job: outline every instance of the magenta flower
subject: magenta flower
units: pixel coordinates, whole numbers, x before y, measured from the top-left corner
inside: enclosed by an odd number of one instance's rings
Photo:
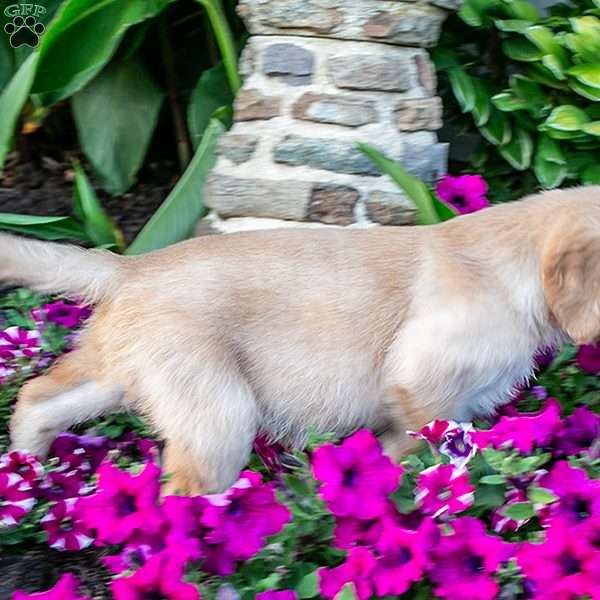
[[[119,578],[111,581],[111,590],[115,600],[146,600],[150,598],[159,598],[165,600],[199,600],[200,596],[195,586],[182,580],[184,572],[184,563],[177,560],[168,552],[164,552],[152,557],[138,570],[132,576]]]
[[[591,551],[584,536],[572,535],[571,528],[567,522],[558,519],[553,521],[552,525],[548,531],[544,542],[539,544],[524,543],[516,553],[517,563],[533,589],[533,598],[540,600],[559,600],[584,597],[594,592],[593,598],[598,598],[595,592],[600,591],[598,584],[598,552]]]
[[[314,477],[323,483],[320,489],[320,494],[333,514],[337,516],[352,516],[362,519],[371,519],[382,515],[386,509],[389,495],[398,488],[403,471],[401,467],[393,464],[391,460],[383,454],[380,444],[373,434],[366,430],[361,430],[345,440],[340,446],[325,444],[314,452],[312,463]]]
[[[498,584],[492,577],[498,570],[502,563],[508,560],[512,553],[512,546],[504,542],[499,538],[488,535],[481,521],[472,517],[462,517],[452,522],[453,533],[442,537],[431,553],[432,565],[429,571],[429,577],[436,584],[435,591],[436,595],[443,598],[467,598],[471,600],[491,600],[497,597],[499,590]]]
[[[549,366],[553,361],[557,354],[557,349],[554,347],[547,347],[543,348],[539,348],[533,358],[533,360],[538,370],[543,369]]]
[[[441,420],[435,420],[425,425],[419,432],[407,431],[408,435],[416,439],[424,440],[436,448],[444,441],[446,433],[455,430],[460,427],[456,421]]]
[[[382,530],[382,519],[378,518],[366,520],[357,519],[354,517],[337,517],[334,532],[333,545],[337,548],[346,550],[358,545],[372,546],[377,542]]]
[[[337,567],[329,569],[324,567],[320,568],[318,572],[319,576],[320,592],[325,599],[334,598],[345,585],[350,583],[354,585],[356,597],[360,600],[365,600],[371,597],[373,593],[373,585],[371,577],[376,566],[377,562],[370,550],[362,547],[358,547],[350,550],[344,563]]]
[[[66,551],[75,551],[83,549],[91,545],[94,540],[89,529],[85,525],[82,521],[80,511],[78,507],[79,500],[75,498],[70,498],[55,503],[41,520],[42,527],[47,533],[49,546],[57,550]]]
[[[78,470],[84,473],[89,474],[94,473],[106,456],[109,450],[109,442],[108,438],[101,436],[76,435],[68,432],[63,432],[56,437],[50,448],[49,455],[59,458],[61,462],[70,470]]]
[[[485,447],[490,445],[497,449],[511,446],[523,454],[529,454],[537,447],[542,447],[550,443],[555,432],[560,424],[560,407],[557,401],[551,397],[546,403],[543,409],[536,413],[521,413],[518,417],[504,416],[490,430],[473,432],[472,436],[479,447]]]
[[[55,323],[70,329],[77,327],[92,314],[89,306],[84,306],[60,300],[55,302],[46,304],[42,308],[42,313],[47,321]]]
[[[600,516],[600,480],[590,480],[585,472],[581,469],[570,466],[566,461],[560,461],[555,464],[550,472],[540,480],[540,487],[548,489],[558,496],[558,501],[548,506],[548,514],[545,523],[550,518],[559,517],[575,525],[591,516]]]
[[[444,436],[444,439],[439,448],[439,452],[449,458],[451,463],[459,469],[463,468],[475,454],[477,450],[477,446],[473,440],[471,434],[473,428],[471,424],[460,424],[457,428],[449,430]]]
[[[96,530],[98,541],[104,543],[123,543],[136,533],[155,533],[161,529],[162,519],[157,504],[159,492],[160,469],[153,463],[147,463],[141,473],[136,475],[120,470],[109,463],[103,463],[98,470],[97,492],[83,501],[84,522],[91,528]]]
[[[58,501],[70,498],[76,498],[89,492],[82,478],[82,474],[77,471],[53,471],[48,473],[46,479],[38,486],[38,495],[52,501]]]
[[[436,185],[436,193],[441,200],[453,208],[460,214],[466,214],[478,211],[489,206],[486,196],[488,189],[487,182],[479,175],[463,175],[454,177],[448,174]]]
[[[258,435],[255,440],[253,447],[254,451],[259,457],[267,469],[274,472],[279,472],[283,470],[283,467],[281,461],[281,456],[284,451],[284,447],[278,443],[271,443],[265,435]]]
[[[283,590],[281,591],[268,591],[259,593],[255,595],[255,600],[297,600],[297,595],[295,591],[291,590]]]
[[[9,352],[14,358],[29,357],[33,357],[39,354],[41,350],[41,337],[39,332],[35,330],[29,330],[15,326],[12,326],[0,332],[0,351]]]
[[[401,595],[411,587],[412,583],[420,580],[428,564],[427,549],[430,538],[425,526],[415,531],[404,529],[396,526],[392,523],[386,522],[382,530],[381,537],[375,546],[379,555],[376,566],[371,576],[378,596],[395,595]]]
[[[33,495],[31,485],[17,474],[4,472],[6,473],[0,473],[0,528],[5,527],[11,527],[17,525],[22,519],[33,507],[36,501]]]
[[[205,496],[207,501],[201,519],[202,524],[213,531],[218,531],[219,542],[224,543],[227,552],[237,559],[247,559],[253,556],[264,546],[266,537],[278,533],[291,518],[290,512],[285,506],[277,502],[272,484],[262,483],[262,475],[249,471],[244,471],[237,482],[224,494]],[[210,534],[205,537],[210,540]]]
[[[470,484],[468,472],[457,468],[453,465],[437,464],[422,471],[417,478],[415,501],[423,512],[435,518],[444,515],[449,515],[461,512],[468,509],[473,503],[475,488]]]
[[[583,345],[579,347],[576,357],[576,363],[579,368],[590,375],[596,375],[600,374],[600,344],[593,345]]]
[[[589,410],[586,406],[582,406],[575,409],[573,413],[562,421],[561,425],[555,436],[553,447],[555,455],[574,455],[589,450],[600,437],[600,416]]]
[[[22,591],[16,591],[13,595],[11,600],[89,600],[89,597],[80,596],[78,592],[78,588],[80,584],[76,577],[70,573],[63,574],[53,588],[45,592],[29,594]]]
[[[207,501],[201,496],[192,497],[174,496],[166,496],[162,505],[162,512],[166,520],[167,528],[165,539],[167,546],[176,546],[187,553],[187,558],[197,560],[201,555],[200,540],[207,531],[202,523],[202,517]]]
[[[35,488],[43,477],[44,473],[42,465],[36,457],[16,450],[4,454],[0,456],[0,473],[15,473],[30,484],[32,488]]]
[[[119,554],[102,557],[102,562],[112,573],[119,574],[129,571],[136,571],[148,562],[149,559],[157,553],[151,545],[147,544],[127,544]]]

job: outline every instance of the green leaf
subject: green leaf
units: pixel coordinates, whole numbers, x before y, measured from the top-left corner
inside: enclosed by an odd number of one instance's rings
[[[583,84],[577,81],[571,80],[569,83],[571,90],[584,97],[594,102],[600,102],[600,91],[596,88]]]
[[[475,101],[472,113],[475,124],[480,127],[486,124],[490,116],[492,107],[490,102],[488,89],[480,79],[474,79],[473,83],[475,91]]]
[[[511,17],[537,22],[540,17],[538,10],[533,4],[524,0],[502,0],[502,3]]]
[[[194,148],[200,143],[203,134],[215,110],[225,105],[231,105],[233,98],[223,63],[219,64],[203,72],[192,93],[187,112],[190,135]]]
[[[205,212],[202,196],[202,191],[209,171],[214,164],[216,145],[218,139],[225,129],[222,123],[214,118],[207,127],[201,143],[188,167],[175,187],[163,203],[128,248],[125,254],[139,254],[164,247],[190,237],[196,223]]]
[[[600,185],[600,165],[593,164],[586,167],[581,174],[581,178],[582,182],[586,185]]]
[[[533,24],[531,21],[519,19],[507,19],[505,20],[499,19],[494,22],[497,28],[501,31],[507,32],[522,33],[529,27]]]
[[[113,194],[121,194],[131,186],[142,163],[158,118],[159,111],[163,100],[163,94],[142,64],[133,60],[113,63],[80,92],[74,96],[72,103],[74,116],[82,148],[105,188]]]
[[[200,4],[204,6],[220,49],[223,61],[229,82],[230,88],[235,96],[242,85],[237,64],[237,56],[235,42],[220,0],[197,0]]]
[[[535,25],[525,30],[524,35],[538,48],[545,54],[549,54],[558,58],[561,62],[566,63],[567,61],[567,55],[563,47],[557,42],[553,33],[549,28],[541,25]]]
[[[449,81],[451,85],[453,93],[459,104],[463,113],[470,112],[473,110],[476,100],[476,93],[473,81],[469,75],[461,68],[452,68],[448,73]]]
[[[489,475],[485,476],[480,479],[480,483],[488,485],[502,485],[506,483],[506,478],[502,475],[497,474],[495,475]]]
[[[541,60],[543,56],[543,54],[534,44],[523,38],[516,38],[514,39],[505,40],[502,44],[503,51],[507,56],[513,60],[527,62],[533,62]]]
[[[11,213],[0,213],[0,229],[31,235],[46,240],[83,240],[87,239],[86,233],[78,223],[70,217],[64,216],[49,217],[24,215]]]
[[[526,520],[531,518],[535,516],[535,511],[532,502],[517,502],[519,503],[514,503],[508,506],[503,512],[504,515],[514,520],[519,521]]]
[[[346,583],[339,593],[335,595],[334,600],[358,600],[355,592],[355,587],[353,583]]]
[[[432,195],[426,185],[419,179],[408,173],[402,166],[386,157],[377,150],[365,144],[359,143],[358,146],[359,150],[369,157],[378,168],[385,174],[391,177],[414,203],[417,209],[417,223],[424,225],[437,223],[441,222],[434,207]]]
[[[63,5],[42,38],[38,50],[40,62],[32,89],[33,93],[54,93],[46,99],[50,103],[67,97],[79,90],[97,74],[113,55],[124,33],[128,27],[158,14],[168,4],[169,0],[129,0],[125,2],[118,0],[67,0]]]
[[[593,88],[600,89],[600,63],[594,64],[580,64],[574,66],[567,71],[570,75],[574,76],[580,83]],[[599,55],[598,59],[600,59]]]
[[[124,239],[122,234],[105,212],[79,163],[75,163],[73,167],[75,175],[74,205],[75,210],[82,222],[88,238],[98,247],[102,246],[108,248],[117,247],[120,251],[124,251]]]
[[[600,19],[591,15],[589,16],[582,16],[569,19],[570,25],[575,33],[565,34],[565,43],[579,58],[582,62],[591,63],[597,63],[600,55]]]
[[[0,172],[1,172],[6,156],[10,149],[14,131],[18,118],[25,103],[29,95],[30,89],[35,73],[38,57],[38,53],[32,53],[18,70],[0,96]]]
[[[542,504],[544,505],[552,503],[558,500],[558,496],[548,489],[536,487],[529,487],[527,494],[529,500],[535,504]]]
[[[587,123],[582,126],[582,131],[590,135],[596,136],[600,136],[600,121],[594,121]]]
[[[313,598],[319,594],[318,584],[319,582],[317,569],[302,578],[295,589],[297,595],[300,600],[304,599]]]
[[[561,105],[552,110],[549,116],[543,124],[546,129],[550,129],[558,131],[571,132],[576,132],[581,131],[583,125],[590,120],[587,114],[581,109],[572,105]]]
[[[533,143],[531,137],[528,132],[521,128],[517,128],[516,133],[508,144],[504,146],[500,146],[498,149],[503,158],[514,168],[518,170],[525,170],[530,166],[533,147]]]
[[[480,132],[486,140],[492,144],[498,146],[508,144],[512,137],[512,129],[509,121],[503,113],[497,110],[493,110],[486,125],[480,128]]]
[[[500,110],[504,112],[510,112],[526,109],[528,105],[528,101],[516,95],[511,91],[507,91],[494,95],[491,99],[494,105]]]
[[[566,165],[566,161],[558,143],[546,135],[541,134],[539,140],[534,159],[534,172],[538,180],[542,186],[547,189],[551,189],[559,186],[567,175],[568,169]]]
[[[489,9],[494,6],[494,0],[465,0],[460,11],[459,10],[458,15],[464,22],[473,27],[479,27],[483,24],[483,20]]]
[[[432,198],[435,210],[438,216],[442,222],[446,221],[458,216],[458,213],[450,206],[441,201],[437,197],[433,196]]]
[[[557,57],[553,55],[547,54],[542,57],[542,63],[552,74],[555,78],[559,80],[563,80],[566,78],[565,73],[565,63],[563,62]]]
[[[8,36],[0,35],[0,89],[2,89],[8,84],[14,73],[16,68],[14,54],[13,50],[8,41]]]

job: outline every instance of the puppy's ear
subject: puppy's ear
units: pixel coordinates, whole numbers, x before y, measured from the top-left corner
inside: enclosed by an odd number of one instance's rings
[[[593,343],[600,339],[600,231],[594,235],[589,228],[585,227],[564,228],[549,239],[542,257],[544,295],[548,306],[559,326],[576,344]]]

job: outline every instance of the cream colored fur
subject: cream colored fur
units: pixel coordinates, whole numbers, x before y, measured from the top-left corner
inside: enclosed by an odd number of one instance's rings
[[[385,430],[385,446],[394,456],[406,450],[405,429],[417,429],[433,418],[469,419],[476,413],[488,413],[509,398],[515,386],[532,374],[532,356],[539,347],[573,338],[576,343],[600,338],[600,187],[551,192],[430,227],[377,228],[368,230],[291,230],[243,233],[194,239],[144,256],[130,258],[0,235],[0,280],[87,296],[98,305],[74,352],[61,359],[48,374],[24,386],[12,423],[13,446],[44,453],[57,429],[123,405],[143,412],[167,441],[165,469],[173,473],[168,489],[190,493],[219,491],[232,483],[246,462],[257,431],[288,444],[302,445],[309,429],[347,433],[363,425]]]

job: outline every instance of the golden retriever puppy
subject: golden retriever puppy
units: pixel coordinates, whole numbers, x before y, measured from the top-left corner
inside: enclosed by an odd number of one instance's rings
[[[434,418],[470,419],[474,414],[493,412],[532,371],[532,357],[538,348],[570,339],[577,343],[596,341],[600,336],[600,187],[592,187],[550,192],[432,226],[365,229],[274,230],[193,239],[147,255],[131,257],[0,235],[0,280],[84,297],[97,306],[74,351],[64,357],[45,375],[29,382],[22,389],[11,424],[12,446],[44,456],[55,434],[71,425],[123,407],[141,411],[166,441],[164,470],[173,474],[166,490],[187,493],[218,492],[231,484],[247,461],[257,431],[290,445],[302,445],[310,429],[346,434],[359,427],[387,428],[383,441],[390,455],[399,456],[406,448],[406,429],[417,429]]]

